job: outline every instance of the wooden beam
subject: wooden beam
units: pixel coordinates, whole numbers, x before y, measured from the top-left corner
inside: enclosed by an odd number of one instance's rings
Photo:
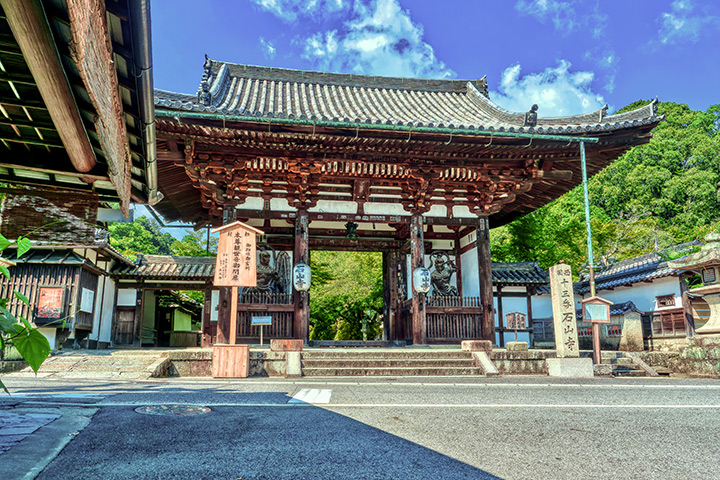
[[[6,13],[8,23],[20,47],[45,104],[73,165],[80,172],[89,172],[96,164],[96,160],[76,104],[68,83],[42,6],[39,0],[0,0],[0,5]]]

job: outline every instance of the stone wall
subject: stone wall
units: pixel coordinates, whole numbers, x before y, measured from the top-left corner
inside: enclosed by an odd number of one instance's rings
[[[168,373],[169,376],[191,377],[212,377],[212,350],[203,350],[172,351],[168,353],[171,364]],[[271,377],[284,376],[285,372],[285,352],[255,351],[250,350],[250,363],[249,368],[251,377]]]
[[[674,373],[694,376],[720,378],[720,336],[694,336],[686,340],[673,351],[668,347],[664,352],[659,350],[640,353],[640,357],[647,363],[653,367],[661,367],[669,369]]]

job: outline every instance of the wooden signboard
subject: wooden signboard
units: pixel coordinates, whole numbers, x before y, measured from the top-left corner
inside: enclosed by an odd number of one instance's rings
[[[245,345],[236,345],[238,314],[238,305],[239,287],[253,287],[257,285],[256,274],[256,235],[264,235],[262,231],[246,224],[237,221],[213,230],[212,233],[219,233],[219,238],[214,281],[215,286],[231,287],[230,330],[229,345],[222,345],[216,344],[213,349],[213,377],[234,378],[239,378],[247,377],[249,373],[249,348]]]
[[[610,323],[610,306],[614,303],[597,296],[595,296],[581,301],[583,308],[583,319],[585,322],[596,323]]]
[[[247,286],[256,286],[256,234],[263,235],[262,231],[241,222],[237,221],[230,224],[214,229],[213,233],[219,233],[219,239],[214,281],[214,286],[228,286],[232,287]]]

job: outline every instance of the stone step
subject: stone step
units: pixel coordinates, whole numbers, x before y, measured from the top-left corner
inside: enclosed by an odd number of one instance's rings
[[[304,359],[357,359],[361,358],[366,359],[473,359],[471,352],[457,351],[350,351],[303,351],[302,355]]]
[[[370,359],[366,358],[354,359],[302,359],[303,368],[381,368],[404,367],[422,368],[427,367],[475,367],[475,363],[473,359]]]
[[[647,372],[641,369],[629,367],[630,366],[615,366],[613,369],[613,376],[641,377],[647,376]]]
[[[605,363],[615,365],[636,366],[634,362],[631,358],[619,357],[621,358],[603,359],[603,363]]]
[[[655,366],[653,366],[653,369],[661,376],[668,376],[673,373],[674,373],[673,370],[667,367]]]
[[[335,377],[340,376],[348,377],[355,376],[391,376],[395,377],[402,376],[455,376],[482,375],[482,369],[473,367],[472,368],[452,367],[407,367],[403,368],[399,367],[387,368],[334,368],[303,368],[303,375],[316,377],[321,376]]]

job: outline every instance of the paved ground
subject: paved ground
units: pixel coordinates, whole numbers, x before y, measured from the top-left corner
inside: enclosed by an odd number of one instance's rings
[[[671,478],[718,479],[720,470],[720,456],[715,454],[720,436],[720,381],[677,379],[551,379],[547,377],[507,377],[496,379],[465,377],[427,378],[398,379],[284,380],[252,379],[239,381],[218,379],[137,381],[7,378],[12,397],[0,396],[0,417],[7,413],[59,415],[58,419],[40,428],[0,456],[0,479],[29,478],[57,479],[100,478],[317,479],[474,479]],[[178,409],[179,415],[149,415],[135,410],[173,404],[207,406],[210,412],[191,416],[192,409]],[[30,477],[17,474],[30,470]]]

